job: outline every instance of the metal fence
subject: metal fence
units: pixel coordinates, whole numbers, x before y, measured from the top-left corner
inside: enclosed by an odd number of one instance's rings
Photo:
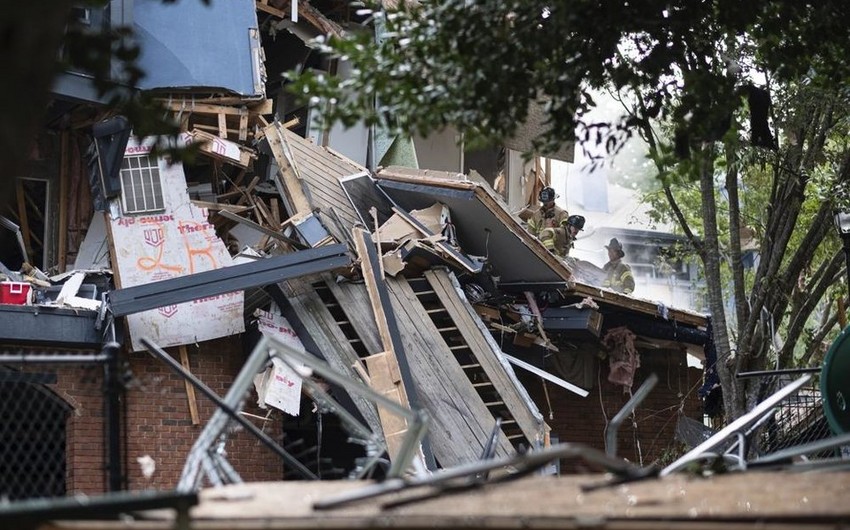
[[[829,438],[832,434],[825,415],[819,385],[819,377],[813,377],[810,383],[784,401],[777,407],[760,432],[758,448],[761,454],[773,453],[783,449],[799,446],[808,443]],[[778,388],[792,381],[791,376],[769,376],[761,383],[769,388]],[[819,458],[827,458],[837,456],[836,450],[829,450],[824,452],[807,455],[810,459]]]
[[[106,381],[108,356],[102,353],[85,354],[0,349],[0,502],[62,496],[78,492],[117,489],[109,473],[115,474],[116,466],[112,465],[109,456],[119,438],[115,414],[110,413],[119,402],[110,394]]]

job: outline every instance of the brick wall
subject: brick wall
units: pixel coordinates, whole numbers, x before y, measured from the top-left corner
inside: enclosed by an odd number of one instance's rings
[[[187,455],[200,431],[215,410],[215,405],[197,390],[196,399],[200,420],[199,426],[192,423],[184,381],[164,363],[145,352],[130,354],[129,358],[133,376],[127,396],[127,450],[129,489],[169,489],[177,485]],[[241,368],[245,358],[240,337],[236,336],[186,346],[192,373],[223,398]],[[245,481],[282,480],[282,460],[251,434],[239,428],[229,436],[225,447],[228,461]],[[275,412],[265,424],[264,431],[280,444],[280,414]],[[156,470],[150,478],[144,476],[137,459],[147,456],[156,462]],[[264,417],[268,412],[256,407],[256,395],[252,389],[243,411]],[[178,348],[168,348],[168,352],[179,360]],[[263,421],[249,418],[258,427],[263,428]]]
[[[649,464],[660,458],[669,458],[678,447],[674,440],[676,422],[680,410],[687,416],[698,420],[702,418],[701,405],[697,395],[702,375],[702,370],[687,367],[685,353],[667,350],[640,353],[641,366],[636,373],[632,390],[636,391],[653,371],[658,375],[659,381],[653,390],[635,411],[636,428],[629,417],[620,427],[617,454],[635,463]],[[630,394],[624,392],[622,386],[608,382],[608,361],[599,361],[597,369],[597,382],[587,397],[583,398],[551,383],[546,383],[545,390],[541,379],[526,372],[518,371],[518,375],[552,429],[551,434],[560,441],[581,443],[605,451],[605,426],[630,398]],[[586,470],[575,462],[562,462],[562,472],[573,472]]]
[[[103,365],[81,365],[62,366],[57,369],[57,379],[56,392],[72,408],[66,424],[66,464],[67,468],[66,485],[68,494],[83,493],[87,494],[105,491],[108,487],[106,469],[104,397]]]
[[[122,439],[123,462],[130,490],[154,489],[165,490],[176,486],[189,450],[206,422],[215,410],[214,404],[197,390],[196,399],[200,422],[193,426],[184,381],[164,363],[145,352],[121,354],[127,360],[130,377],[125,398],[126,441]],[[65,487],[68,494],[100,494],[108,489],[106,469],[103,365],[97,364],[27,364],[15,368],[22,372],[56,374],[56,383],[44,385],[38,399],[28,399],[22,394],[12,394],[4,406],[7,414],[15,414],[23,418],[38,418],[38,425],[26,432],[44,432],[35,429],[60,429],[64,420],[65,434]],[[245,356],[240,337],[236,336],[187,346],[191,371],[222,398],[242,366]],[[282,460],[252,435],[239,427],[229,437],[226,446],[228,460],[245,481],[283,479]],[[279,443],[281,435],[281,415],[276,411],[266,423],[261,418],[251,420]],[[256,395],[252,390],[243,411],[263,417],[268,413],[256,407]],[[157,466],[150,477],[144,477],[138,458],[151,457]],[[37,455],[43,459],[62,460],[60,451]],[[169,347],[168,352],[179,360],[179,349]],[[21,430],[20,436],[31,436]],[[25,476],[13,480],[26,480]]]

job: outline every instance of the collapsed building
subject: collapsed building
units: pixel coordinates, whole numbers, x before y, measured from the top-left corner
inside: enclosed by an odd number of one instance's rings
[[[572,441],[604,449],[610,419],[630,398],[633,391],[654,373],[661,381],[615,438],[619,455],[643,464],[670,458],[678,452],[675,428],[682,418],[701,419],[702,370],[688,367],[688,356],[713,362],[706,316],[604,289],[581,264],[563,262],[530,235],[493,186],[496,175],[377,164],[399,156],[347,156],[310,137],[304,110],[287,107],[287,97],[270,74],[289,67],[281,54],[305,26],[315,31],[342,31],[332,20],[305,3],[301,14],[307,22],[286,25],[287,38],[260,38],[263,23],[292,19],[273,1],[215,7],[248,20],[251,36],[233,78],[220,80],[219,69],[199,61],[188,91],[181,70],[161,67],[140,88],[157,92],[183,126],[182,142],[199,145],[199,159],[191,165],[152,155],[151,142],[131,136],[130,125],[93,101],[80,103],[72,83],[60,84],[44,130],[34,145],[28,173],[17,180],[18,201],[4,215],[2,261],[5,278],[0,335],[5,417],[15,417],[3,426],[4,494],[13,499],[122,489],[171,489],[186,477],[187,456],[203,441],[203,449],[226,455],[226,470],[203,470],[210,482],[346,477],[363,470],[363,459],[385,460],[375,473],[385,472],[415,426],[333,380],[324,382],[343,415],[335,414],[300,383],[301,372],[275,363],[263,363],[250,397],[227,401],[261,336],[272,336],[319,357],[344,378],[428,417],[421,433],[421,465],[433,470],[476,461],[484,454],[503,456]],[[223,404],[198,393],[229,394],[224,403],[279,445],[277,451],[259,443],[252,430],[225,420],[218,429],[207,430]],[[168,32],[174,22],[150,5],[136,10],[136,25],[181,41]],[[387,454],[372,454],[355,440],[344,418],[352,417],[385,445]],[[210,27],[224,11],[192,12]],[[152,352],[165,351],[179,364],[179,372]]]

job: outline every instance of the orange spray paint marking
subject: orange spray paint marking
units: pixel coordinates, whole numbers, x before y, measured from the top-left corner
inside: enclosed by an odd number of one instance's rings
[[[180,273],[184,272],[184,267],[177,265],[169,265],[162,263],[162,259],[164,251],[165,243],[164,231],[161,224],[155,227],[149,228],[144,230],[144,234],[145,244],[156,249],[156,257],[140,257],[137,261],[137,267],[142,270],[149,271],[156,269],[160,269]]]
[[[184,247],[186,251],[189,263],[189,269],[190,273],[194,273],[196,269],[195,264],[196,257],[205,257],[208,261],[210,266],[210,270],[218,268],[217,262],[212,252],[213,249],[211,240],[204,238],[207,243],[205,247],[194,247],[190,234],[198,232],[204,232],[214,227],[209,223],[181,222],[178,224],[178,230],[183,237],[184,243]]]

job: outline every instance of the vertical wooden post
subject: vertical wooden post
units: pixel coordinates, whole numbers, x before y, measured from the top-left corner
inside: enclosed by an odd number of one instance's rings
[[[69,152],[70,133],[66,130],[61,133],[60,139],[59,184],[59,203],[58,238],[58,266],[60,272],[65,272],[67,264],[67,246],[68,224],[68,201],[72,200],[69,196],[69,170],[68,166],[71,160]]]
[[[26,261],[35,266],[40,267],[43,264],[32,264],[32,248],[31,237],[28,220],[27,207],[27,202],[23,185],[23,180],[20,178],[16,178],[16,190],[18,206],[19,224],[26,254]]]
[[[189,381],[184,379],[184,383],[187,395],[189,409],[192,422],[193,425],[199,425],[200,421],[194,387]],[[180,363],[187,372],[191,372],[187,349],[185,345],[180,345],[179,348]]]

